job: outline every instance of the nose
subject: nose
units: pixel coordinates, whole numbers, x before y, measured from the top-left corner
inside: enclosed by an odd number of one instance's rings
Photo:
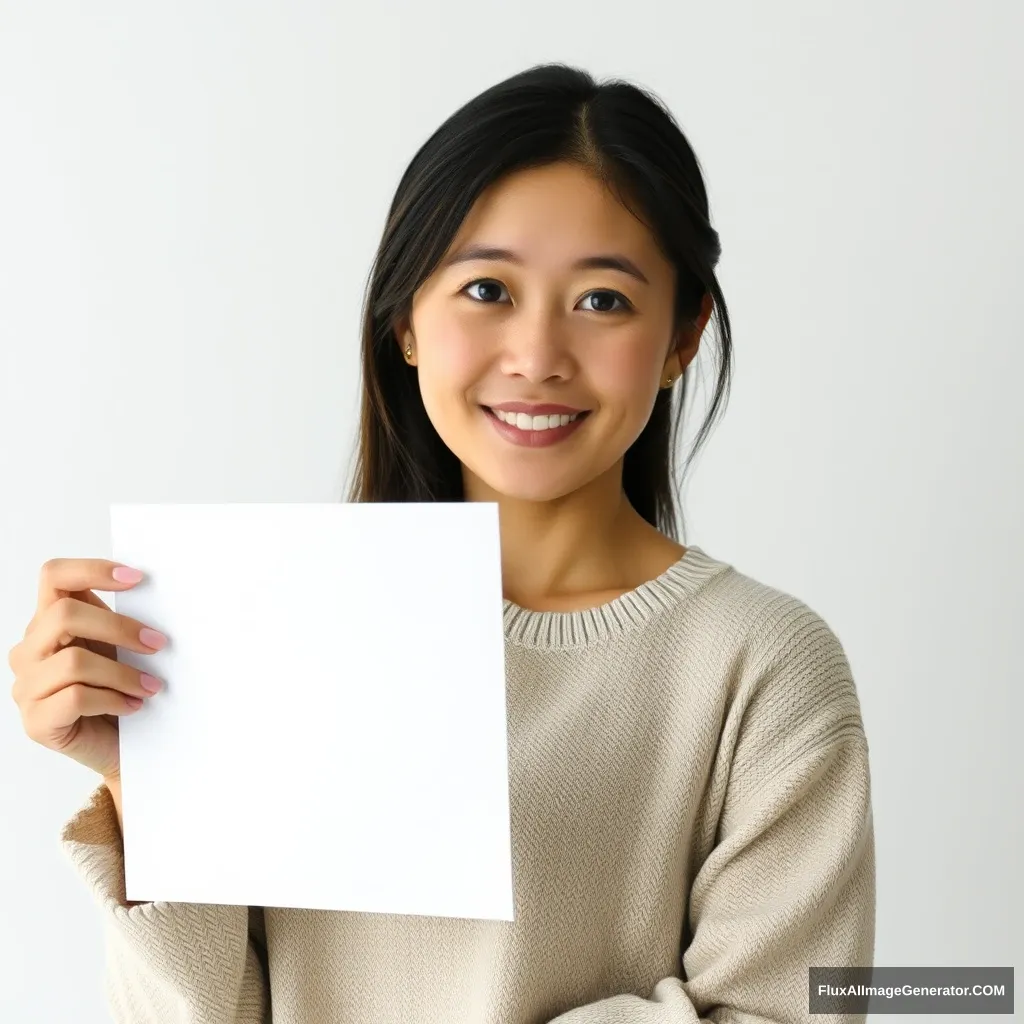
[[[501,369],[507,376],[519,376],[532,382],[543,382],[553,378],[569,378],[576,372],[577,364],[570,331],[564,314],[556,309],[539,307],[532,310],[523,310],[508,322],[502,341]]]

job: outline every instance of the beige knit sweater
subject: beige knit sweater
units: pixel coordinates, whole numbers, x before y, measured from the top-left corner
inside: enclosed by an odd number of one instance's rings
[[[860,1017],[808,1015],[808,967],[873,964],[875,873],[868,748],[849,662],[835,633],[807,604],[691,547],[667,572],[596,610],[538,613],[506,601],[504,611],[515,922],[353,912],[174,903],[126,904],[120,835],[109,794],[102,785],[63,828],[62,845],[101,909],[107,945],[106,990],[114,1020],[125,1024],[526,1024],[692,1024],[699,1021],[733,1022],[862,1021]],[[252,824],[252,843],[274,825],[274,807]]]

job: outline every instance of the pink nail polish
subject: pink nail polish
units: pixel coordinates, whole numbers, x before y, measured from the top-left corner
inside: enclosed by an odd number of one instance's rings
[[[161,633],[148,627],[145,627],[140,630],[139,638],[143,644],[151,648],[159,650],[167,643],[168,638]]]
[[[143,578],[143,574],[140,570],[125,566],[117,566],[112,571],[112,576],[116,581],[124,583],[137,583]]]
[[[141,673],[140,678],[140,683],[144,689],[151,693],[157,693],[162,687],[162,682],[155,677],[147,673]]]

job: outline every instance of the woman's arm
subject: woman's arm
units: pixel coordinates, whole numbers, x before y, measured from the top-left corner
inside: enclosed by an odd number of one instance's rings
[[[204,1024],[212,1020],[228,1024],[262,1024],[267,1019],[269,999],[264,966],[265,954],[256,935],[250,933],[250,907],[240,906],[162,902],[133,903],[126,900],[120,809],[120,786],[102,783],[61,831],[62,848],[102,911],[106,948],[105,990],[115,1024]]]
[[[849,666],[838,640],[820,618],[804,608],[769,645],[770,654],[735,703],[721,741],[724,788],[715,845],[699,869],[691,887],[688,914],[689,945],[682,952],[682,976],[659,979],[648,998],[624,993],[573,1009],[554,1018],[550,1024],[804,1024],[808,1019],[808,967],[869,967],[873,965],[875,925],[875,851],[867,742]],[[814,1014],[822,1024],[859,1024],[867,1014]]]
[[[121,792],[121,785],[119,779],[109,778],[104,778],[103,783],[109,792],[116,816],[119,831],[123,834],[123,822]]]

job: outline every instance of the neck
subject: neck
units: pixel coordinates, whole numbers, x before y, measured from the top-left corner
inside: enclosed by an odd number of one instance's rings
[[[628,589],[634,586],[636,547],[650,544],[653,538],[662,536],[633,509],[621,486],[621,463],[606,474],[573,493],[546,502],[503,496],[466,471],[464,482],[465,501],[497,501],[499,509],[503,597],[525,606],[587,594]]]

